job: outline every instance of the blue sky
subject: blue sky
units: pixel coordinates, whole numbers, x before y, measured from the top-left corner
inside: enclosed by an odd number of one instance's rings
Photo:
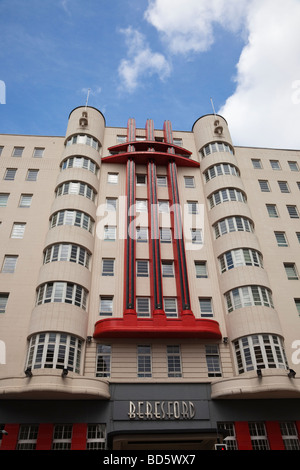
[[[73,108],[84,104],[90,88],[89,104],[99,109],[105,116],[107,126],[125,127],[129,117],[134,117],[138,127],[144,127],[147,118],[153,119],[156,128],[162,128],[165,119],[170,119],[174,129],[190,131],[194,122],[201,116],[212,112],[211,96],[215,107],[228,121],[234,143],[240,145],[291,148],[300,148],[300,0],[84,0],[0,0],[0,80],[5,83],[5,103],[0,103],[0,133],[20,134],[65,135],[68,115]]]

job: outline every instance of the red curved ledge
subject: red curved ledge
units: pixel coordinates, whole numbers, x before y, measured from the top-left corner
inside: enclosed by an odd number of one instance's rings
[[[129,314],[121,318],[108,318],[100,320],[96,323],[93,337],[96,338],[184,338],[210,339],[221,339],[222,337],[218,322],[208,319],[197,319],[192,315],[184,315],[180,318],[172,319],[168,318],[164,315],[158,315],[152,318],[138,318],[135,314]]]
[[[119,154],[107,156],[102,158],[102,163],[127,163],[128,158],[132,158],[136,163],[141,164],[147,164],[149,160],[156,161],[158,165],[167,165],[170,160],[175,161],[178,166],[191,167],[199,167],[200,163],[190,159],[186,157],[180,156],[174,154],[161,152],[138,151],[134,152],[120,153]]]
[[[174,149],[174,154],[184,155],[188,157],[192,154],[192,152],[180,146],[175,145],[171,143],[148,140],[140,141],[135,140],[135,141],[121,143],[108,148],[109,151],[114,152],[124,153],[128,152],[128,147],[134,147],[138,153],[138,151],[144,152],[151,148],[156,152],[161,153],[168,153],[168,149],[170,148]]]

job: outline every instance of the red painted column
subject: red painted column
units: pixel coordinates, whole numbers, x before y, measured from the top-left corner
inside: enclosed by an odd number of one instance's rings
[[[124,301],[125,307],[124,314],[132,314],[136,315],[136,265],[136,235],[135,212],[135,164],[133,160],[129,158],[127,162],[127,174],[126,178],[127,192],[127,212],[126,216],[127,220],[126,226],[127,232],[127,236],[125,240],[125,261],[124,259],[125,274],[124,287],[125,285]]]
[[[189,289],[189,285],[187,267],[183,231],[181,209],[178,186],[177,175],[177,168],[175,162],[170,161],[168,168],[168,180],[169,192],[172,205],[171,216],[171,220],[173,236],[176,281],[177,287],[178,304],[180,315],[192,315]]]
[[[270,450],[285,450],[284,442],[283,441],[279,423],[278,421],[268,421],[264,423],[266,424],[265,425],[268,439],[270,447]]]
[[[39,427],[36,446],[36,450],[51,450],[52,443],[53,437],[53,424],[42,423]]]
[[[235,427],[236,437],[239,451],[240,450],[253,450],[252,445],[248,422],[235,422]]]
[[[148,206],[149,222],[150,244],[149,254],[150,260],[150,280],[152,308],[153,315],[164,314],[163,297],[162,275],[161,268],[160,232],[159,231],[159,216],[157,194],[156,164],[150,161],[148,164]]]
[[[71,450],[86,450],[87,432],[87,424],[85,423],[75,423],[73,426],[72,437]]]
[[[300,421],[296,421],[296,424],[295,422],[297,430],[299,439],[300,439]]]
[[[1,445],[0,450],[16,450],[17,443],[18,439],[19,429],[19,424],[6,424],[5,427],[5,431],[7,431],[8,435],[3,435],[2,441]]]

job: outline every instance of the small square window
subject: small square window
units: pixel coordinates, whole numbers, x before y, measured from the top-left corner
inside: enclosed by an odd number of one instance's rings
[[[188,201],[188,213],[191,214],[198,214],[198,202],[196,201]]]
[[[191,233],[192,243],[195,244],[203,244],[202,231],[203,230],[197,229],[191,229]]]
[[[290,216],[290,218],[297,218],[298,220],[299,216],[299,215],[297,207],[293,205],[287,205],[287,209]]]
[[[213,317],[212,300],[211,298],[199,298],[199,303],[200,307],[201,317]]]
[[[112,316],[113,310],[113,296],[100,296],[100,315]]]
[[[35,148],[33,153],[33,157],[36,158],[42,158],[44,153],[44,150],[46,149],[42,148]]]
[[[284,263],[284,267],[287,275],[287,278],[290,280],[296,280],[300,279],[298,277],[297,269],[295,263]]]
[[[289,161],[288,163],[291,171],[295,171],[297,172],[299,171],[299,167],[297,162],[293,161]]]
[[[136,264],[137,268],[137,277],[148,277],[149,275],[149,264],[148,260],[137,260]]]
[[[270,164],[272,169],[274,170],[278,170],[282,169],[280,167],[279,161],[277,160],[270,160]]]
[[[105,226],[104,229],[104,240],[109,241],[115,241],[116,239],[116,227],[114,226]]]
[[[262,167],[261,160],[259,159],[252,159],[252,164],[254,169],[261,169]]]
[[[281,192],[284,193],[289,193],[290,191],[288,185],[286,181],[278,181],[278,184]]]
[[[12,155],[14,157],[21,157],[23,153],[24,147],[14,147]]]
[[[278,246],[282,247],[286,247],[288,246],[287,237],[286,239],[286,234],[283,232],[275,232],[275,236],[277,241]]]
[[[157,176],[157,186],[162,187],[166,187],[167,185],[167,177],[165,176],[159,176],[161,175]]]
[[[144,227],[137,227],[136,230],[136,241],[138,242],[142,242],[144,243],[148,241],[148,229]]]
[[[266,180],[259,180],[259,184],[262,192],[270,192],[269,182]]]
[[[20,198],[19,207],[25,208],[29,208],[31,205],[32,199],[32,195],[28,194],[22,194]]]
[[[9,168],[7,168],[5,174],[4,179],[6,180],[13,181],[15,178],[15,174],[16,176],[17,169]]]
[[[268,204],[266,205],[269,216],[270,217],[274,218],[278,218],[278,213],[277,208],[275,204]]]
[[[185,184],[185,188],[194,188],[195,186],[195,181],[193,176],[185,176],[184,178]]]
[[[4,259],[2,267],[2,273],[14,273],[15,271],[15,270],[18,257],[19,256],[7,255],[4,258]]]
[[[136,211],[139,212],[147,212],[147,200],[137,199],[136,202]]]
[[[169,213],[169,201],[161,200],[159,201],[158,202],[159,208],[159,212],[162,213]]]
[[[114,264],[115,260],[113,259],[103,258],[102,263],[102,276],[114,276]]]
[[[9,198],[9,194],[1,193],[0,196],[0,207],[5,207],[7,206],[8,198]]]
[[[195,261],[196,278],[206,278],[208,277],[207,270],[207,265],[206,261]]]
[[[173,261],[162,261],[162,276],[165,277],[174,277],[174,265]]]
[[[27,223],[14,223],[13,226],[11,234],[11,238],[23,239],[25,230],[26,224]]]
[[[37,179],[38,174],[39,170],[35,169],[29,169],[27,173],[26,180],[29,181],[36,181]]]
[[[144,174],[137,174],[136,177],[136,184],[139,186],[145,186],[147,181],[146,175]]]
[[[114,211],[112,212],[116,211],[117,207],[117,199],[115,198],[106,198],[106,207],[107,211]]]
[[[110,184],[118,184],[118,173],[108,173],[107,178],[107,182]]]
[[[160,239],[161,243],[171,243],[172,239],[171,229],[169,228],[161,228],[160,231]]]

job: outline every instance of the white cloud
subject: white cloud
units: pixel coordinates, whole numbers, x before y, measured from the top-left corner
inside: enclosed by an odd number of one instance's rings
[[[214,31],[216,23],[226,30],[242,35],[245,42],[236,70],[236,90],[227,100],[218,112],[226,118],[229,124],[234,143],[244,145],[296,148],[300,148],[300,60],[300,0],[149,0],[149,5],[145,15],[146,20],[156,28],[169,50],[174,54],[200,53],[208,50],[215,40]]]
[[[127,59],[123,59],[120,64],[118,72],[123,84],[128,91],[134,91],[139,85],[142,78],[156,74],[157,74],[162,81],[170,74],[170,65],[163,54],[152,52],[144,37],[140,32],[129,27],[129,28],[120,31],[125,35],[126,42],[128,49],[128,55]]]

